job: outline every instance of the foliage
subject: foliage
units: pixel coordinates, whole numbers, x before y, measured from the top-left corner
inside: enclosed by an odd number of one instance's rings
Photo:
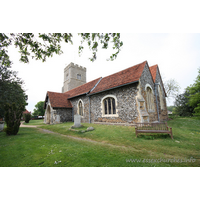
[[[167,106],[167,110],[172,112],[174,107],[176,106]]]
[[[195,107],[193,106],[191,106],[187,103],[189,103],[189,99],[190,95],[189,91],[186,89],[184,93],[176,96],[174,106],[175,104],[175,108],[173,110],[173,114],[175,114],[181,116],[192,116],[192,114],[194,110]]]
[[[96,60],[97,56],[97,54],[99,43],[100,42],[102,46],[102,49],[107,49],[109,45],[108,44],[112,37],[113,49],[116,49],[116,52],[110,56],[111,57],[107,60],[112,60],[116,59],[117,55],[119,54],[120,50],[123,45],[123,42],[120,41],[120,34],[118,33],[105,33],[107,34],[99,33],[80,33],[82,34],[78,34],[82,37],[81,45],[82,44],[86,41],[90,49],[93,53],[93,57],[89,59],[92,61]],[[80,46],[79,47],[79,55],[81,54],[84,48],[82,45]]]
[[[0,49],[3,48],[4,49],[10,45],[14,44],[18,48],[21,55],[20,61],[25,62],[23,63],[28,63],[30,57],[39,60],[46,61],[46,57],[51,57],[55,54],[59,54],[63,53],[61,49],[61,42],[69,43],[73,44],[72,40],[73,36],[71,33],[41,33],[37,34],[29,33],[12,33],[8,34],[0,33]],[[82,33],[78,35],[82,38],[81,44],[79,47],[79,56],[84,48],[82,45],[86,40],[88,46],[92,52],[93,56],[89,58],[92,62],[97,59],[97,54],[99,43],[102,44],[102,49],[107,49],[110,41],[113,45],[113,49],[117,51],[110,56],[110,60],[114,60],[117,56],[123,44],[120,40],[120,34],[118,33]]]
[[[173,114],[168,114],[168,118],[170,119],[174,119],[177,118],[177,115]]]
[[[25,104],[28,98],[24,91],[22,87],[23,85],[23,81],[18,77],[17,76],[17,72],[15,71],[10,70],[12,63],[11,61],[10,63],[9,57],[7,53],[7,50],[0,50],[0,118],[3,118],[5,113],[4,107],[6,103],[13,104],[11,103],[21,104],[21,103]]]
[[[164,87],[167,95],[167,98],[175,98],[178,93],[179,93],[180,87],[178,83],[175,79],[170,79],[168,80],[164,83]]]
[[[24,116],[25,122],[28,123],[29,123],[29,122],[31,119],[31,114],[29,113],[25,113]]]
[[[25,108],[25,105],[23,104],[21,104],[17,106],[16,105],[15,103],[9,104],[7,103],[5,106],[5,121],[7,125],[6,131],[5,129],[7,135],[15,135],[17,134],[19,130],[20,122],[23,112]]]
[[[200,67],[198,70],[198,75],[196,79],[194,84],[193,84],[187,88],[188,91],[190,96],[189,97],[189,102],[188,102],[191,107],[194,107],[194,115],[200,116]]]
[[[32,114],[34,116],[44,116],[45,111],[44,108],[44,101],[39,101],[35,106],[35,108]]]

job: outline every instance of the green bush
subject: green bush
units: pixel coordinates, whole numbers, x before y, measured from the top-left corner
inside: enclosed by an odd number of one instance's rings
[[[24,104],[23,104],[16,106],[16,104],[15,103],[9,104],[7,103],[5,106],[5,121],[7,125],[7,128],[5,128],[5,131],[7,135],[16,135],[18,133],[20,124],[22,122],[20,122],[22,115],[23,112],[25,107]]]
[[[25,115],[24,113],[24,118],[26,123],[30,123],[29,122],[31,118],[31,114],[30,113],[26,113]]]

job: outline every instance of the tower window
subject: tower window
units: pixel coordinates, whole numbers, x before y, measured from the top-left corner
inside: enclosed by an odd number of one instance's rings
[[[77,74],[77,79],[81,80],[81,74]]]

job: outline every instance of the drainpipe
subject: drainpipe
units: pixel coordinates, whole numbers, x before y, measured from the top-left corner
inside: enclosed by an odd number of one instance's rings
[[[74,108],[72,106],[72,122],[74,122]]]
[[[160,121],[159,116],[159,110],[157,96],[157,91],[156,87],[157,89],[156,85],[160,85],[157,83],[155,83],[155,91],[156,101],[157,109],[158,121]]]
[[[90,96],[88,96],[89,98],[89,123],[91,123],[91,116],[90,111],[91,113],[90,106]]]

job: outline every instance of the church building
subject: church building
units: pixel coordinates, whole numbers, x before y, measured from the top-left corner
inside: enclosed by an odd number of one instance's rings
[[[105,77],[100,77],[87,83],[86,82],[86,68],[70,63],[64,70],[64,82],[62,90],[62,93],[52,92],[48,91],[46,95],[44,107],[45,111],[45,115],[44,122],[48,124],[55,124],[70,121],[72,121],[75,114],[81,115],[81,123],[88,123],[100,122],[109,123],[132,123],[162,121],[164,121],[168,119],[166,100],[166,94],[160,73],[158,65],[156,65],[149,67],[148,62],[145,61],[141,63],[128,68],[121,71]]]

